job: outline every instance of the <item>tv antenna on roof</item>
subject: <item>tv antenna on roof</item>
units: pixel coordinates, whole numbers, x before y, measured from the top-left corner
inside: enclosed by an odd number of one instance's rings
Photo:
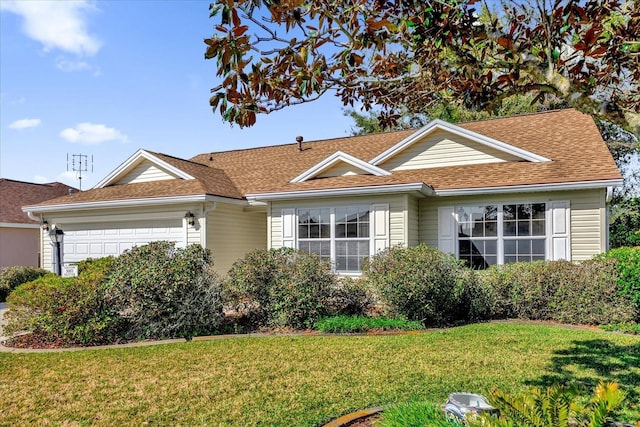
[[[89,156],[84,154],[71,154],[71,170],[70,168],[70,157],[67,153],[67,171],[70,170],[77,173],[77,177],[79,181],[79,190],[82,191],[82,172],[89,172]],[[93,154],[90,157],[90,172],[93,172]]]

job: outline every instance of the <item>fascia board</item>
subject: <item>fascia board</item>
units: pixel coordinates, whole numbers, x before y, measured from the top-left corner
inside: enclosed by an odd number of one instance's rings
[[[515,156],[527,161],[536,162],[543,162],[550,161],[550,159],[497,140],[438,119],[435,119],[413,134],[393,146],[371,160],[370,163],[377,166],[411,145],[428,134],[436,130],[442,130],[471,140],[486,146]]]
[[[96,184],[93,188],[103,188],[113,183],[136,165],[139,160],[145,159],[150,161],[180,178],[188,180],[195,179],[194,177],[142,149],[140,149],[130,157],[102,180]]]
[[[27,229],[36,229],[41,228],[39,224],[18,223],[10,223],[0,222],[0,227],[12,228]]]
[[[28,206],[22,207],[22,211],[38,213],[41,212],[49,212],[74,210],[101,209],[129,207],[174,204],[181,203],[198,202],[215,201],[223,198],[206,195],[190,195],[186,196],[158,197],[151,198],[130,199],[106,201],[71,203],[45,206]]]
[[[493,187],[469,188],[442,190],[435,190],[435,195],[440,196],[464,196],[488,194],[501,194],[510,193],[533,192],[553,191],[574,190],[606,188],[612,186],[622,186],[622,180],[616,179],[614,180],[605,180],[587,181],[563,183],[538,184],[511,186]]]
[[[292,183],[296,183],[303,182],[316,176],[320,173],[341,161],[345,162],[364,171],[372,174],[376,176],[389,176],[391,173],[387,171],[341,151],[337,151],[290,181]]]
[[[332,189],[310,190],[270,193],[264,193],[250,194],[246,196],[247,200],[251,203],[262,201],[293,199],[317,197],[330,197],[366,195],[377,194],[417,192],[426,196],[434,195],[433,190],[427,184],[421,183],[401,184],[361,187],[353,187]]]

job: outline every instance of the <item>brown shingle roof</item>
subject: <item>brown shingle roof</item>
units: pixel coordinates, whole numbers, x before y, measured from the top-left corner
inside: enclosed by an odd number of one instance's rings
[[[194,161],[223,169],[242,193],[247,194],[309,190],[423,182],[438,190],[468,188],[499,187],[505,186],[620,179],[620,174],[592,118],[573,109],[563,110],[458,124],[458,126],[548,158],[553,161],[538,163],[520,162],[492,163],[476,165],[443,167],[393,172],[390,176],[359,175],[309,180],[301,183],[289,183],[290,180],[338,150],[368,161],[416,131],[410,130],[355,137],[349,137],[303,143],[304,150],[300,152],[295,144],[204,154],[194,157]]]
[[[550,162],[505,162],[396,171],[389,176],[359,175],[314,179],[299,183],[289,183],[292,179],[339,150],[365,161],[369,161],[417,131],[409,130],[308,142],[303,143],[303,150],[299,151],[296,143],[292,144],[201,154],[188,161],[159,153],[149,153],[194,177],[194,180],[171,180],[111,186],[87,191],[43,203],[44,205],[204,194],[240,199],[250,194],[342,188],[422,182],[438,190],[511,186],[534,184],[547,184],[622,179],[620,174],[592,118],[573,109],[563,110],[458,124],[458,126],[550,159]]]
[[[0,178],[0,223],[7,223],[30,224],[36,223],[28,218],[27,214],[21,210],[21,206],[37,203],[63,195],[68,194],[69,190],[78,191],[74,188],[58,182],[42,184],[31,183],[8,179]]]

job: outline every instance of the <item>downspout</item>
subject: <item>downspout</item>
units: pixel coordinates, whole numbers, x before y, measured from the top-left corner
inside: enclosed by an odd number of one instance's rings
[[[203,222],[201,233],[201,246],[206,249],[208,248],[207,234],[208,224],[208,218],[207,220],[208,213],[216,209],[217,205],[216,201],[203,204],[203,210],[202,214]]]
[[[614,189],[611,185],[606,188],[605,207],[605,243],[604,252],[608,251],[610,248],[609,223],[610,221],[610,208],[609,204],[612,200]]]
[[[43,239],[44,241],[42,227],[40,225],[39,229],[38,250],[39,254],[38,265],[39,268],[44,268],[44,248]],[[37,215],[32,211],[26,211],[28,218],[39,223],[41,225],[42,225],[43,219],[42,215]]]

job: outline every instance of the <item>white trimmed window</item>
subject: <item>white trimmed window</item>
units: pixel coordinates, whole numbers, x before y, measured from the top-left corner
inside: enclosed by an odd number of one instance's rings
[[[297,209],[297,249],[304,251],[318,254],[323,258],[331,261],[336,271],[348,273],[360,273],[363,260],[369,257],[371,250],[371,222],[370,208],[365,206]]]
[[[547,208],[545,202],[544,203],[495,204],[468,206],[460,206],[456,208],[457,242],[457,256],[473,269],[484,269],[491,265],[522,261],[544,260],[548,258],[547,253]]]

